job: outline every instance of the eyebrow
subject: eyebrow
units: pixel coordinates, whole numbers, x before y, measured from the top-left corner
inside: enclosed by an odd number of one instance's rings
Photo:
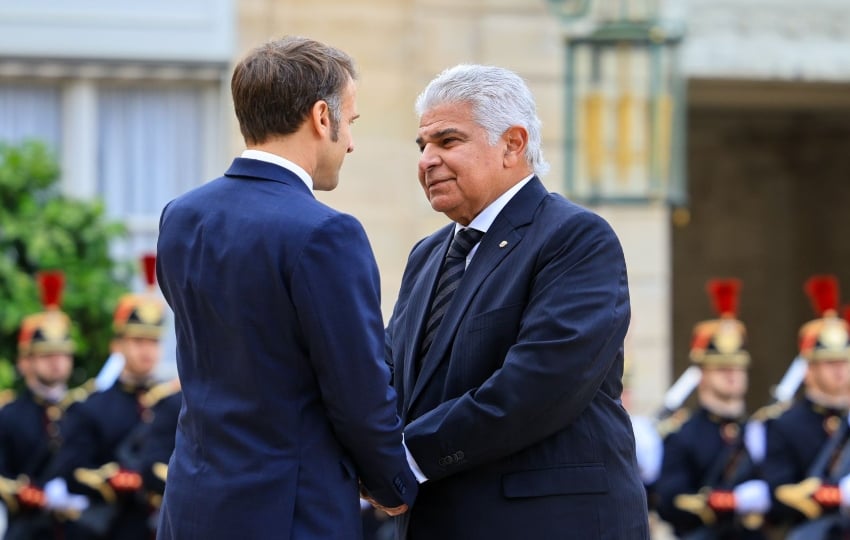
[[[459,134],[463,135],[462,131],[456,128],[445,128],[447,129],[440,130],[433,133],[427,138],[434,139],[439,139],[447,135],[452,134]],[[421,146],[424,141],[423,137],[419,136],[416,140],[417,145]]]

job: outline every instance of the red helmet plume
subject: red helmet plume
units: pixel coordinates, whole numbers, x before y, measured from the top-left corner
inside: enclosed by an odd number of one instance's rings
[[[61,305],[61,300],[64,284],[64,272],[57,270],[42,271],[37,274],[37,278],[41,293],[41,299],[43,306],[47,309],[58,309]]]
[[[814,311],[818,316],[822,316],[829,311],[837,311],[839,303],[839,288],[837,278],[833,275],[814,275],[805,282],[804,289],[807,295],[811,300]]]
[[[713,304],[714,309],[718,316],[725,317],[736,317],[738,310],[739,295],[742,285],[741,280],[734,278],[726,279],[713,279],[709,280],[706,287]]]

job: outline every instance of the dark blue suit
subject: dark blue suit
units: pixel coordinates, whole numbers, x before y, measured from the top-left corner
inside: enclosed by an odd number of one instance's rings
[[[161,539],[304,538],[359,539],[361,532],[358,493],[359,479],[383,505],[411,504],[418,490],[401,446],[401,427],[388,368],[382,360],[383,334],[377,265],[360,222],[321,203],[293,172],[263,161],[237,158],[224,177],[212,181],[170,202],[161,216],[157,269],[160,286],[175,314],[178,366],[184,398],[165,494],[159,532]]]
[[[409,257],[395,310],[387,330],[387,344],[405,426],[405,442],[429,481],[421,485],[415,507],[398,521],[400,533],[412,539],[470,540],[504,538],[648,539],[646,499],[636,465],[634,440],[628,415],[619,402],[623,364],[622,348],[630,314],[626,271],[621,247],[613,231],[600,217],[547,191],[535,177],[513,197],[483,237],[417,375],[414,371],[430,299],[440,265],[451,239],[454,225],[447,226],[416,245]]]

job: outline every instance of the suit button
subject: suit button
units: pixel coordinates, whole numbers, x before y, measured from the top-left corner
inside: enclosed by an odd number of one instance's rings
[[[394,481],[394,484],[400,494],[404,495],[406,491],[406,488],[403,481],[402,481],[400,477],[396,477]]]

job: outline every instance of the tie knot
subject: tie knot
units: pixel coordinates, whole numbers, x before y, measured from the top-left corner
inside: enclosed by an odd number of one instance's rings
[[[454,237],[448,252],[447,257],[462,258],[466,258],[474,245],[479,242],[484,233],[478,230],[469,228],[464,228],[457,232]]]

